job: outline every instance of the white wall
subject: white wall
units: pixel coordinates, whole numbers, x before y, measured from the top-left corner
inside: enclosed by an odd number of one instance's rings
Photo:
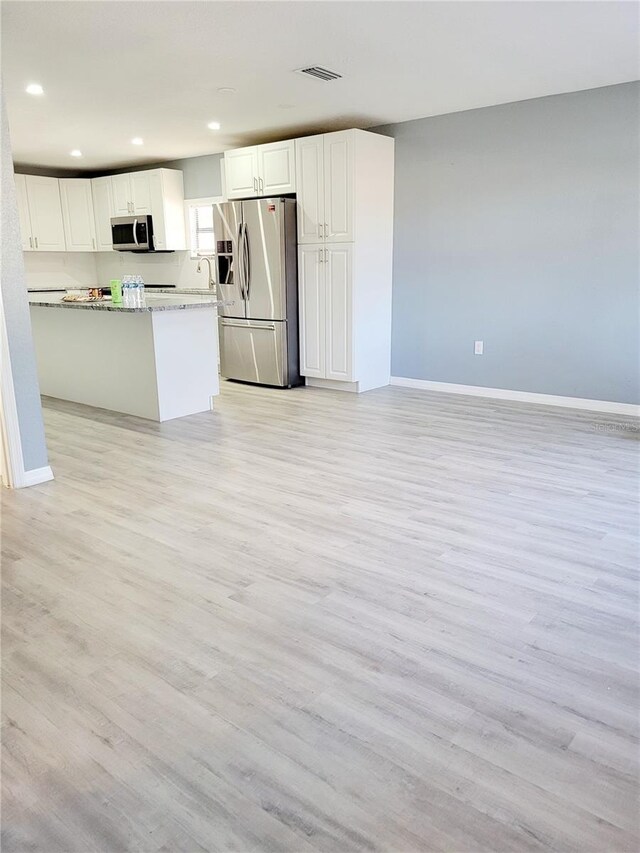
[[[141,275],[146,283],[173,285],[184,288],[207,288],[206,264],[200,274],[196,273],[197,262],[191,259],[189,251],[182,251],[168,254],[137,254],[114,252],[94,253],[72,252],[24,252],[26,288],[58,286],[66,288],[77,288],[108,285],[110,279],[120,278],[124,275]]]
[[[36,252],[30,251],[24,253],[25,276],[27,288],[57,286],[68,288],[93,286],[97,285],[96,255],[92,253],[76,252],[71,253],[61,252]]]
[[[1,304],[0,309],[2,313],[0,320],[5,326],[7,353],[14,390],[15,404],[21,447],[24,472],[43,471],[48,465],[48,460],[31,328],[29,307],[25,291],[25,280],[23,254],[21,247],[19,220],[11,153],[11,146],[4,102],[2,98],[1,115],[1,155],[0,171],[1,191],[0,230],[1,240],[0,245],[2,261],[0,269]],[[7,372],[6,363],[3,368],[3,382]]]
[[[141,254],[114,252],[96,253],[97,273],[100,286],[107,286],[110,279],[121,278],[125,275],[141,275],[145,283],[175,285],[182,288],[207,288],[207,266],[203,263],[203,273],[196,273],[197,261],[191,259],[189,251],[181,251],[168,254],[158,253]]]

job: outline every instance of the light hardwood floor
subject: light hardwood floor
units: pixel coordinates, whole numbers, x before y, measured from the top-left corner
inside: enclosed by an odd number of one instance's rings
[[[637,775],[638,771],[638,431],[621,417],[387,388],[360,396],[306,388],[287,392],[225,384],[213,412],[161,425],[50,400],[44,410],[55,482],[3,495],[3,851],[21,851],[301,851],[634,851],[638,849]]]

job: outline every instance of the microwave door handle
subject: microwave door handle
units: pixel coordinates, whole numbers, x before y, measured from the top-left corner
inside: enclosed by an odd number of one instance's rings
[[[134,218],[133,227],[133,238],[136,245],[137,246],[139,246],[139,242],[137,238],[137,228],[138,220]]]

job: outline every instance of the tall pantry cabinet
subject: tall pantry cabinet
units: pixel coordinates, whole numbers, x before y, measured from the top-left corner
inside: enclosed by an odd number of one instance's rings
[[[391,302],[393,217],[394,140],[374,133],[353,129],[296,139],[296,185],[298,205],[298,228],[301,374],[307,376],[307,384],[360,392],[387,385],[390,379]]]

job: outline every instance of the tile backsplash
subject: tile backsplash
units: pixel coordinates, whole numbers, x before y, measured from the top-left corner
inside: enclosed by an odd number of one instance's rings
[[[197,262],[191,258],[188,250],[179,252],[142,254],[113,252],[94,253],[72,252],[24,252],[27,287],[54,286],[76,288],[107,285],[111,279],[120,278],[125,275],[141,275],[146,283],[173,285],[184,288],[207,288],[207,267],[203,264],[203,273],[196,273]]]
[[[27,287],[50,286],[57,286],[71,288],[93,286],[97,284],[96,254],[80,252],[24,252],[25,275]]]
[[[197,262],[191,258],[189,251],[178,251],[171,253],[160,253],[138,254],[127,252],[104,252],[95,254],[99,284],[103,286],[107,285],[110,279],[117,278],[121,279],[124,275],[141,275],[145,283],[175,285],[184,288],[207,288],[207,267],[203,264],[203,273],[196,273]]]

